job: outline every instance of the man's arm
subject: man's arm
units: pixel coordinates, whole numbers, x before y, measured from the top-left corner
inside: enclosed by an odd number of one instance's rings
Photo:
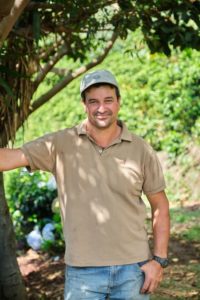
[[[21,167],[29,166],[29,163],[27,159],[21,149],[16,149],[0,148],[0,172],[5,171],[6,171]]]
[[[169,204],[169,203],[164,191],[158,193],[147,196],[151,206],[152,212],[152,221],[153,233],[154,245],[153,254],[163,258],[167,258],[167,254],[169,238],[170,230]],[[145,274],[145,281],[141,291],[143,293],[153,293],[162,279],[163,273],[163,269],[159,263],[154,260],[152,260],[141,267]]]

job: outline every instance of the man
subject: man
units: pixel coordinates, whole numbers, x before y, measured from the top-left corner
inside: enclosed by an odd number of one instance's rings
[[[140,138],[129,132],[124,123],[118,120],[118,112],[120,108],[120,96],[118,83],[112,74],[105,70],[100,70],[85,75],[81,83],[80,90],[83,104],[88,118],[77,126],[46,135],[32,142],[25,144],[21,149],[0,149],[0,170],[6,170],[26,166],[32,171],[40,169],[54,173],[57,183],[66,248],[65,259],[67,266],[66,271],[65,300],[91,299],[95,300],[112,299],[131,300],[149,299],[149,294],[154,292],[162,278],[163,268],[168,265],[167,252],[169,233],[169,212],[168,201],[164,191],[165,185],[160,164],[153,149]],[[141,197],[143,191],[146,195],[151,205],[154,243],[153,256],[150,252],[145,227],[145,207]]]

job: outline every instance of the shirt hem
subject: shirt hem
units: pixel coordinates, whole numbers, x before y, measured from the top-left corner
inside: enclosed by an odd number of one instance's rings
[[[110,266],[121,265],[125,265],[142,262],[143,261],[152,259],[152,255],[150,254],[148,255],[140,256],[140,257],[127,259],[122,261],[122,260],[109,261],[91,262],[86,261],[84,262],[78,262],[70,261],[66,259],[65,260],[65,264],[70,266],[79,267],[97,267]]]
[[[166,189],[166,185],[164,185],[160,187],[151,191],[143,191],[145,195],[150,195],[155,194],[159,192],[164,191]]]

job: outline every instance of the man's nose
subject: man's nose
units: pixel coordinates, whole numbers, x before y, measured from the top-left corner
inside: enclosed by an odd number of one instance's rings
[[[102,103],[100,105],[99,103],[98,111],[102,113],[105,112],[106,108],[105,110],[105,105],[106,104]]]

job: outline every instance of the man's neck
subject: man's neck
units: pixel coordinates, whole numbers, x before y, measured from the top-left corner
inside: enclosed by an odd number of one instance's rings
[[[109,146],[114,140],[120,136],[121,132],[121,128],[117,123],[117,122],[111,125],[110,127],[106,128],[98,128],[94,127],[87,121],[85,125],[86,125],[86,130],[89,136],[94,140],[97,145],[103,148],[105,148]]]

